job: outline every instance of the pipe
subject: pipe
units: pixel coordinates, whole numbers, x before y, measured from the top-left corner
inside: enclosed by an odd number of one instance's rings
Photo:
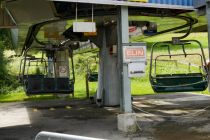
[[[35,140],[106,140],[104,139],[93,138],[80,136],[72,135],[62,134],[58,133],[48,132],[43,131],[39,133],[36,135],[36,136]]]

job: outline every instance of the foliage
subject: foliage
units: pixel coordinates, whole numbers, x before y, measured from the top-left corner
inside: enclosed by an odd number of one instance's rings
[[[10,33],[9,31],[5,29],[1,29],[0,32],[0,93],[3,94],[1,93],[6,93],[17,87],[18,83],[16,81],[15,76],[10,75],[8,71],[7,67],[8,61],[9,63],[8,59],[6,59],[4,55],[4,51],[7,49],[12,49],[12,45],[10,39]]]
[[[78,54],[74,56],[75,66],[75,70],[76,74],[81,75],[85,75],[87,73],[88,69],[88,66],[91,72],[97,71],[97,64],[98,60],[97,55],[98,54],[94,53],[89,52],[91,53],[79,54]]]

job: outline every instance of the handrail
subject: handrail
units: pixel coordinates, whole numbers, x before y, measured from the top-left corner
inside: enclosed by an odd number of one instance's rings
[[[85,137],[81,136],[71,135],[56,133],[41,131],[43,132],[38,133],[36,136],[35,140],[104,140],[106,139],[93,138],[89,137]]]

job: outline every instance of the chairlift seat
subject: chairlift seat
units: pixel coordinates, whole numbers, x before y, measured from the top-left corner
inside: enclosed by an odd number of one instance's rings
[[[154,91],[158,93],[165,92],[181,92],[200,91],[204,91],[207,87],[208,86],[207,73],[208,69],[202,69],[200,68],[207,65],[204,52],[202,45],[199,41],[195,40],[179,40],[178,43],[174,39],[173,41],[169,41],[159,42],[154,43],[151,48],[150,69],[149,73],[150,81],[152,87]],[[173,55],[177,57],[185,55],[184,56],[193,55],[200,56],[200,63],[199,67],[198,67],[201,72],[197,73],[181,74],[157,74],[157,59],[161,56],[169,57],[169,61]],[[197,45],[197,47],[200,48],[200,54],[199,52],[193,53],[188,53],[186,50],[185,45],[191,44],[192,43],[198,44]],[[154,56],[154,48],[163,47],[167,46],[168,54]],[[174,54],[175,52],[172,55],[171,50],[171,49],[174,45],[178,45],[182,49],[182,53]],[[155,49],[158,50],[160,49]],[[154,71],[153,69],[154,66]]]
[[[156,92],[179,92],[196,91],[203,91],[207,88],[208,84],[208,82],[205,76],[201,73],[192,73],[188,74],[171,74],[156,75],[156,77],[151,77],[151,81],[153,90]]]
[[[25,85],[25,89],[27,93],[28,94],[32,93],[33,94],[34,93],[41,92],[42,86],[42,78],[37,78],[35,77],[31,78],[33,77],[28,77],[27,80],[24,81]]]
[[[50,93],[53,93],[55,89],[55,83],[54,78],[43,78],[43,82],[44,88],[43,86],[44,90],[45,91],[46,91]]]
[[[25,90],[28,96],[29,95],[37,95],[52,94],[56,93],[57,94],[73,94],[74,90],[74,82],[70,82],[72,81],[68,79],[70,78],[53,78],[39,77],[33,76],[25,79]]]
[[[88,81],[91,82],[97,82],[98,80],[98,73],[96,72],[92,72],[94,73],[89,73],[88,76]]]

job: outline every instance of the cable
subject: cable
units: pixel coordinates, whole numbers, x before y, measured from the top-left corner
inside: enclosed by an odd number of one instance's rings
[[[193,118],[197,116],[198,116],[205,111],[210,108],[210,106],[208,106],[204,108],[199,111],[197,111],[193,113],[189,113],[185,115],[178,116],[170,115],[172,116],[159,115],[151,113],[142,109],[138,107],[132,103],[132,107],[135,109],[137,109],[137,110],[146,114],[153,115],[154,116],[158,116],[164,118]]]

